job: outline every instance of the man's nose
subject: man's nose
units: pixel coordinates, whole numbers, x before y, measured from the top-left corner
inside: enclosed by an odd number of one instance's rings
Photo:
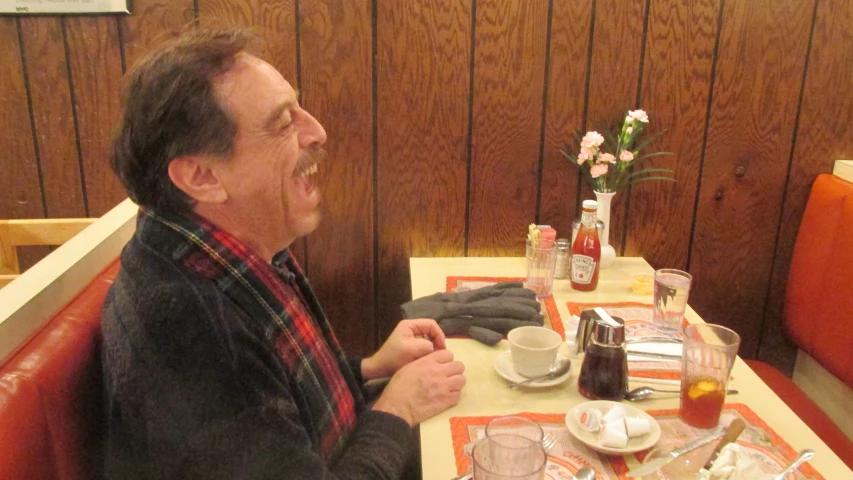
[[[303,127],[299,132],[299,139],[300,147],[307,148],[316,145],[323,145],[326,141],[327,137],[326,132],[322,125],[309,113],[304,110],[300,113],[304,116]]]

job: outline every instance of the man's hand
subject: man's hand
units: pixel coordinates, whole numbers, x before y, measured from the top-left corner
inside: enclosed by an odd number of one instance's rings
[[[464,366],[461,362],[453,360],[453,353],[448,350],[438,350],[404,366],[394,375],[382,394],[373,406],[373,410],[381,411],[398,416],[407,422],[410,426],[414,426],[457,404],[466,381],[463,375]]]
[[[363,379],[368,380],[392,376],[396,372],[405,365],[437,350],[445,349],[445,335],[434,320],[428,319],[413,319],[400,322],[380,349],[373,356],[363,359],[361,366]]]

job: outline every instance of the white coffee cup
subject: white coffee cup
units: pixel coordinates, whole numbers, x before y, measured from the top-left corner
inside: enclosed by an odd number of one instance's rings
[[[559,347],[563,339],[559,334],[545,327],[531,326],[526,326],[513,329],[507,335],[510,344],[510,348],[514,369],[519,375],[529,378],[541,377],[547,375],[555,361]]]

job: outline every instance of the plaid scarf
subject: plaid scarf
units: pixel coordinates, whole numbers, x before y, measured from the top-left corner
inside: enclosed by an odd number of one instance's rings
[[[336,456],[355,426],[358,410],[364,403],[360,388],[336,338],[303,272],[286,250],[277,255],[273,265],[265,261],[234,237],[198,216],[165,215],[142,209],[138,229],[145,232],[146,244],[161,250],[175,261],[213,281],[219,289],[250,317],[258,322],[270,344],[279,354],[290,376],[289,383],[294,390],[292,394],[300,412],[301,422],[308,432],[314,450],[329,461]]]

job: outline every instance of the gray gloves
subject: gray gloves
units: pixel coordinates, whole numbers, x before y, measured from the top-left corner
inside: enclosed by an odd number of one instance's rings
[[[488,345],[495,345],[508,331],[521,326],[542,326],[544,322],[535,293],[531,290],[523,287],[522,282],[502,282],[494,285],[458,293],[439,293],[407,302],[401,306],[404,313],[404,318],[434,318],[446,335],[463,334]]]

